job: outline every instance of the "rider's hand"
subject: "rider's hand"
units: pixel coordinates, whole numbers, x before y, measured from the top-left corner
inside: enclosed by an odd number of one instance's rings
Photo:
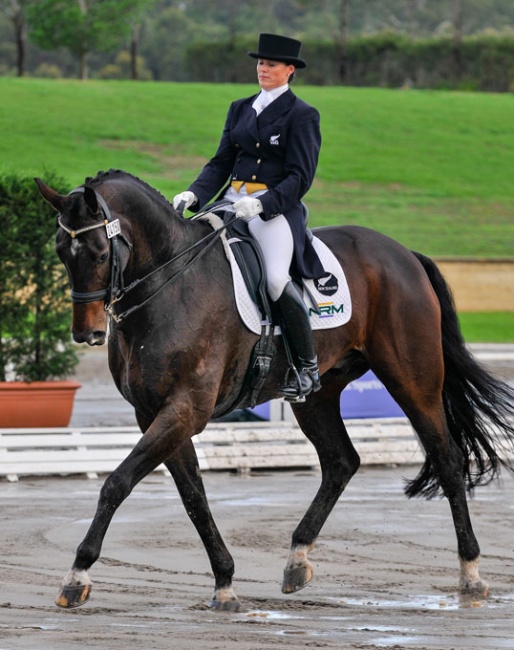
[[[184,211],[192,205],[197,202],[197,198],[193,192],[189,191],[184,191],[179,194],[175,195],[173,199],[173,207],[177,210],[181,204],[183,204],[182,208],[182,212]]]
[[[241,218],[248,220],[258,215],[263,211],[263,207],[261,201],[258,199],[250,197],[242,197],[244,198],[237,200],[239,201],[234,202],[233,206],[236,218]]]

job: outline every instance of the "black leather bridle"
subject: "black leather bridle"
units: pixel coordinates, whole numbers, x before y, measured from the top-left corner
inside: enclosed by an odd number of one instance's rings
[[[95,224],[75,230],[68,228],[62,221],[62,217],[58,215],[58,225],[74,239],[81,234],[104,227],[110,243],[110,282],[107,288],[89,292],[77,292],[71,289],[71,298],[74,304],[86,304],[104,299],[106,304],[110,304],[125,292],[119,242],[122,241],[131,251],[132,245],[121,232],[119,219],[113,219],[110,211],[103,197],[95,191],[96,199],[102,210],[103,220]],[[71,191],[69,195],[84,193],[85,187],[80,187]]]

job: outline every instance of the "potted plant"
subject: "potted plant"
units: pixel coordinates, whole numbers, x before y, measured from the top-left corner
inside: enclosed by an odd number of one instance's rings
[[[55,213],[41,200],[33,178],[9,174],[0,177],[0,427],[44,427],[67,426],[71,417],[74,395],[80,384],[74,381],[64,381],[73,371],[78,361],[78,356],[71,339],[70,328],[70,307],[67,297],[68,284],[65,270],[54,251]],[[51,182],[65,192],[63,180],[54,177]]]

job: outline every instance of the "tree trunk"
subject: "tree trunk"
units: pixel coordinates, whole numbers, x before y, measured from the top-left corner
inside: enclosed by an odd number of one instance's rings
[[[140,24],[136,25],[133,25],[132,30],[131,36],[130,51],[130,60],[131,80],[138,80],[138,60],[137,62],[139,41]]]
[[[79,56],[80,79],[83,80],[87,80],[88,76],[87,57],[87,53],[85,52],[81,52]]]
[[[348,42],[348,26],[349,0],[340,0],[339,13],[339,30],[336,39],[336,55],[337,69],[340,83],[343,84],[346,82],[348,74],[347,46]]]
[[[21,7],[18,7],[12,16],[17,54],[16,60],[17,70],[17,76],[21,78],[24,74],[25,68],[25,31],[26,33],[24,15]]]
[[[452,49],[454,69],[454,78],[457,83],[462,79],[463,73],[462,48],[463,27],[464,17],[464,0],[455,0],[454,8],[453,29],[453,45]]]

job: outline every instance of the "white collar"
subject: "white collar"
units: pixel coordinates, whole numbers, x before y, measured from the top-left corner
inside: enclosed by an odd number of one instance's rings
[[[269,91],[262,89],[261,91],[254,101],[252,106],[258,114],[266,107],[289,89],[289,84],[287,83],[282,86],[273,89]]]

